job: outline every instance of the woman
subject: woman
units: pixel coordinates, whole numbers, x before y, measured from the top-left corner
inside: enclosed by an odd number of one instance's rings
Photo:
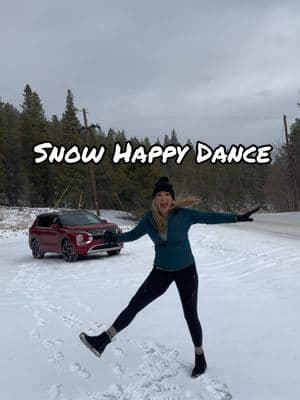
[[[116,234],[112,232],[105,232],[104,242],[110,243],[118,241],[123,242],[136,240],[147,233],[155,243],[155,256],[153,269],[137,292],[109,329],[98,336],[89,336],[82,332],[79,339],[95,354],[100,357],[108,343],[112,340],[115,335],[129,325],[136,315],[140,311],[154,300],[163,294],[174,280],[177,287],[185,316],[195,349],[195,364],[191,377],[196,377],[204,373],[207,366],[202,344],[202,330],[197,311],[198,278],[193,256],[188,238],[188,231],[191,225],[197,223],[215,224],[224,223],[231,223],[239,221],[253,221],[249,217],[256,209],[242,215],[203,212],[188,208],[180,207],[179,203],[175,203],[175,193],[167,177],[161,177],[155,185],[152,196],[153,200],[152,207],[134,229],[126,233]],[[188,200],[180,204],[190,205],[192,201]]]

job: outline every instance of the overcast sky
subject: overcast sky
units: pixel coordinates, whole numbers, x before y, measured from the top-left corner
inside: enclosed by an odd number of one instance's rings
[[[117,1],[91,0],[46,0],[0,0],[0,98],[17,106],[22,103],[22,93],[26,82],[40,95],[47,116],[63,113],[67,88],[72,90],[77,108],[87,107],[89,123],[99,123],[106,132],[111,127],[124,130],[128,136],[147,137],[154,141],[175,129],[182,144],[189,138],[194,142],[201,140],[213,146],[220,144],[274,144],[283,140],[282,114],[286,114],[290,125],[300,114],[300,107],[296,107],[300,97],[300,1],[288,0],[283,1],[205,0],[182,1],[172,0],[121,0]]]

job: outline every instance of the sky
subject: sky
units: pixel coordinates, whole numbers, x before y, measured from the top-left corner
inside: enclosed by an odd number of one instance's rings
[[[295,0],[278,1],[194,0],[184,2],[175,0],[158,1],[118,0],[57,1],[17,0],[6,1],[0,0],[0,94],[1,100],[19,106],[22,102],[23,89],[27,83],[40,95],[47,117],[56,114],[60,117],[64,109],[67,89],[71,89],[78,109],[87,108],[89,123],[99,123],[105,132],[110,128],[124,130],[128,137],[149,138],[154,141],[175,129],[179,140],[184,144],[188,138],[193,142],[200,140],[212,146],[238,144],[278,144],[284,141],[283,114],[287,115],[289,127],[299,117],[300,85],[300,2]]]

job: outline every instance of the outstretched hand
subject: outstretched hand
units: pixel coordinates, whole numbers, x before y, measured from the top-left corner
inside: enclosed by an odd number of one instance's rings
[[[105,243],[116,243],[117,241],[117,234],[115,232],[111,231],[105,231],[103,236],[104,242]]]
[[[237,222],[246,222],[253,221],[253,218],[250,218],[251,215],[256,212],[261,208],[259,207],[256,208],[246,213],[239,215],[237,215]]]

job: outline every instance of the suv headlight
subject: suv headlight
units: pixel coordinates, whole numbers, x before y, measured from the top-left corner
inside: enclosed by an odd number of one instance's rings
[[[84,236],[82,234],[78,234],[77,236],[76,234],[76,241],[77,245],[79,245],[83,243],[84,241]]]
[[[79,245],[93,241],[93,237],[91,233],[86,233],[82,234],[77,234],[76,237],[76,244]]]

